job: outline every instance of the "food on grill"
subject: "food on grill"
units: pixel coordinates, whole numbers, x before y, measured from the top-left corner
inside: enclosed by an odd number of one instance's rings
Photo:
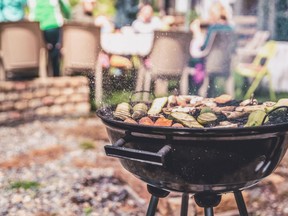
[[[171,126],[173,121],[165,118],[163,117],[158,118],[155,122],[154,125],[155,126]]]
[[[224,95],[221,95],[215,98],[214,101],[215,102],[219,104],[224,104],[229,102],[233,99],[232,98],[231,96],[227,94],[222,94]]]
[[[286,121],[288,118],[288,107],[287,111],[274,111],[274,109],[281,106],[288,106],[288,99],[280,99],[277,103],[269,101],[262,103],[253,98],[242,101],[235,100],[229,95],[225,94],[215,98],[204,98],[199,96],[185,95],[176,96],[172,95],[168,97],[155,98],[152,102],[152,104],[148,102],[146,103],[142,102],[138,103],[133,102],[129,103],[119,103],[113,113],[114,119],[125,121],[126,123],[155,126],[176,127],[200,128],[209,127],[222,128],[249,127],[260,126],[265,123],[265,125],[279,122],[276,119],[283,119],[279,123]],[[275,112],[271,116],[271,110]],[[276,114],[282,113],[280,117]],[[266,118],[265,122],[262,121]]]
[[[179,97],[176,97],[177,105],[183,107],[187,105],[185,97],[181,96],[177,96]]]
[[[148,115],[154,116],[159,114],[162,110],[162,109],[166,104],[168,100],[168,98],[166,97],[160,97],[162,98],[158,98],[154,99],[150,108],[148,111]]]
[[[174,123],[172,126],[172,127],[179,128],[183,128],[184,126],[182,124],[178,123]]]
[[[214,123],[217,119],[217,117],[214,113],[210,112],[206,112],[201,114],[197,117],[197,121],[202,125],[206,125]]]
[[[154,122],[148,117],[144,117],[139,120],[139,124],[144,125],[152,125],[150,126],[154,125]]]
[[[135,120],[130,118],[126,118],[124,121],[125,123],[138,124],[136,120],[135,122]]]
[[[288,106],[288,99],[284,98],[283,99],[279,99],[279,101],[275,104],[273,104],[273,105],[266,108],[267,113],[268,112],[271,111],[271,110],[281,106]]]
[[[131,116],[130,112],[131,108],[130,104],[129,104],[125,102],[118,104],[114,113],[113,112],[114,117],[119,119],[124,120],[131,117]]]
[[[148,107],[145,103],[138,103],[133,107],[133,111],[132,118],[135,120],[137,120],[147,115]]]
[[[266,112],[262,110],[258,110],[253,112],[249,115],[247,123],[243,126],[245,127],[249,127],[258,126],[262,125],[262,123],[266,115]]]
[[[171,114],[171,115],[175,120],[179,122],[185,126],[186,126],[190,128],[203,128],[203,126],[196,121],[196,119],[192,116],[186,113],[176,112],[172,113]]]
[[[259,104],[258,103],[257,99],[251,98],[249,99],[247,99],[243,101],[238,105],[242,106],[255,105]]]

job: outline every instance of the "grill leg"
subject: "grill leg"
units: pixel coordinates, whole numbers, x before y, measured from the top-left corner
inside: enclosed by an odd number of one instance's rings
[[[214,216],[213,207],[206,207],[208,208],[204,208],[204,210],[205,216]]]
[[[205,216],[214,216],[213,207],[215,207],[220,203],[221,199],[221,195],[210,193],[197,193],[199,194],[195,194],[194,197],[196,204],[201,207],[204,208]]]
[[[243,196],[241,191],[234,191],[234,196],[236,201],[240,216],[248,216],[248,214],[246,206],[244,201]]]
[[[150,201],[146,215],[147,216],[154,216],[156,212],[159,199],[159,198],[163,198],[167,196],[168,196],[169,192],[152,186],[151,185],[147,185],[148,192],[152,195]]]
[[[152,195],[150,201],[149,206],[147,211],[146,216],[154,216],[156,212],[159,199],[158,197]]]
[[[185,193],[182,194],[181,210],[180,216],[187,216],[188,208],[189,198],[189,194]]]

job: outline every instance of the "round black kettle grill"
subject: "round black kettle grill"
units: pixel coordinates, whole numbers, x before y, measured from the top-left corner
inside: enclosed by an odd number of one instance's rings
[[[288,147],[288,121],[279,123],[273,123],[255,127],[223,128],[180,128],[138,125],[123,122],[113,119],[113,107],[103,107],[97,111],[97,115],[101,118],[106,127],[108,135],[112,145],[105,145],[106,155],[119,158],[124,168],[146,183],[148,191],[152,195],[147,212],[148,216],[155,215],[159,198],[165,198],[171,190],[182,193],[181,216],[187,215],[188,209],[189,194],[192,194],[197,205],[204,208],[205,216],[214,216],[213,209],[221,202],[221,193],[233,192],[241,216],[248,215],[244,200],[241,191],[256,184],[273,172],[283,157]],[[275,110],[285,108],[285,114],[287,118],[288,107],[279,107],[266,114],[271,115]]]

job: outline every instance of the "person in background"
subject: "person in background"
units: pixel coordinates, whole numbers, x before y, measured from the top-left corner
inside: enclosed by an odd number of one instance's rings
[[[213,32],[224,31],[233,31],[233,29],[229,23],[230,23],[229,19],[228,18],[228,12],[227,12],[225,7],[223,6],[221,2],[217,2],[213,4],[210,9],[210,26],[208,27],[206,37],[203,45],[200,50],[204,50],[207,46]],[[201,31],[199,27],[198,29],[195,29],[195,31]]]
[[[69,1],[67,0],[28,0],[28,5],[30,10],[29,13],[29,20],[36,21],[40,22],[40,27],[43,32],[45,41],[49,52],[49,61],[52,65],[53,72],[53,76],[60,76],[60,50],[61,46],[60,42],[61,36],[61,27],[64,23],[64,18],[70,18],[71,11]]]
[[[78,4],[73,8],[72,13],[71,20],[74,21],[94,24],[95,19],[94,18],[93,13],[96,6],[96,0],[81,0],[79,4]]]
[[[133,20],[132,26],[135,32],[138,33],[152,33],[156,30],[157,30],[161,29],[163,25],[159,17],[154,16],[153,13],[153,9],[151,5],[147,4],[148,5],[144,5],[140,10],[137,18],[134,22]]]
[[[0,22],[14,22],[19,21],[24,19],[25,15],[25,11],[24,9],[26,5],[26,0],[3,0],[1,1],[0,2]]]
[[[139,4],[139,0],[117,0],[116,5],[116,10],[115,23],[115,27],[116,29],[120,29],[125,26],[131,26],[132,22],[136,19],[137,15],[138,12],[142,5],[143,4]]]
[[[193,95],[197,95],[199,90],[203,83],[205,77],[204,62],[204,57],[202,56],[202,52],[201,48],[204,43],[205,38],[203,33],[200,29],[200,20],[196,19],[195,21],[190,24],[190,30],[192,31],[193,35],[193,39],[191,40],[190,47],[190,56],[191,56],[188,63],[188,68],[189,66],[191,72],[189,76],[189,88],[188,92]]]
[[[206,36],[203,36],[201,28],[201,22],[198,18],[191,23],[190,28],[193,34],[194,35],[190,45],[190,51],[191,57],[188,64],[189,67],[192,68],[190,77],[189,78],[189,90],[190,94],[198,94],[198,91],[202,85],[205,77],[205,70],[204,57],[201,52],[206,49],[211,37],[214,32],[223,31],[227,31],[229,32],[234,30],[229,23],[228,17],[228,13],[225,8],[220,1],[212,4],[209,10],[210,17],[209,20],[209,26],[207,30]]]

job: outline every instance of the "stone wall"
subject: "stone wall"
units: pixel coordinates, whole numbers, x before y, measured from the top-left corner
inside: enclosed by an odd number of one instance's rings
[[[0,82],[0,125],[3,124],[45,117],[75,116],[86,115],[90,113],[89,92],[88,79],[85,77],[79,76],[77,77],[50,77],[44,80],[42,79],[37,79],[29,81],[4,81]]]

